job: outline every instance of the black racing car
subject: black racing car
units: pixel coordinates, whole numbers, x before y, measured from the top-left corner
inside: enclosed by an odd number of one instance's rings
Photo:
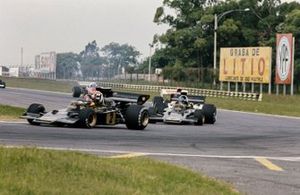
[[[2,80],[0,78],[0,88],[5,88],[6,87],[6,83]]]
[[[149,99],[149,95],[129,93],[114,92],[109,88],[98,88],[102,97],[98,97],[101,102],[96,99],[93,103],[85,101],[84,99],[80,99],[71,102],[71,103],[67,108],[59,110],[54,110],[46,113],[44,106],[40,104],[31,104],[26,111],[21,117],[27,119],[28,122],[33,125],[50,124],[61,126],[69,125],[90,128],[94,127],[97,125],[107,125],[126,124],[127,128],[130,129],[143,130],[148,125],[149,119],[148,109],[142,105]]]

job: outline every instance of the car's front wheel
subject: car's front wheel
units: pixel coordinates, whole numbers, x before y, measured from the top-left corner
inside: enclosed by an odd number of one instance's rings
[[[125,123],[128,129],[141,130],[145,129],[149,122],[149,113],[146,107],[139,105],[131,105],[126,109],[125,118]]]
[[[202,126],[204,124],[205,120],[205,118],[201,111],[202,110],[195,110],[194,115],[195,120],[194,125],[197,125]]]
[[[81,110],[80,109],[79,115],[79,119],[78,123],[81,127],[90,128],[95,127],[97,123],[97,115],[93,109],[89,108],[85,108]]]
[[[30,105],[27,110],[27,113],[38,114],[44,113],[45,111],[45,107],[41,104],[34,103]],[[28,123],[32,125],[40,125],[40,123],[34,122],[34,119],[27,119]]]
[[[212,104],[204,104],[202,110],[202,112],[205,117],[205,123],[210,124],[214,124],[216,121],[216,116],[217,112],[216,107]]]

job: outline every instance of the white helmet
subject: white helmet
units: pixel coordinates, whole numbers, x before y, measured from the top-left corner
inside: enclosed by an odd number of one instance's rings
[[[97,86],[96,82],[92,82],[87,86],[90,88],[96,88]]]
[[[178,97],[178,101],[181,103],[187,104],[188,102],[188,97],[185,95],[181,95]]]

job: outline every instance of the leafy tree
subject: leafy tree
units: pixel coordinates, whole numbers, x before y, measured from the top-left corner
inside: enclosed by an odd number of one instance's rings
[[[281,0],[242,0],[238,1],[232,0],[219,1],[197,0],[164,0],[162,6],[157,8],[154,18],[154,22],[158,24],[167,24],[171,27],[163,34],[154,36],[154,43],[159,42],[164,45],[163,49],[158,51],[153,56],[153,61],[157,55],[162,59],[172,59],[166,63],[162,63],[162,66],[180,68],[197,67],[205,68],[212,67],[214,39],[214,14],[218,15],[218,27],[217,31],[218,37],[217,44],[218,52],[220,47],[268,46],[275,48],[276,40],[276,33],[281,32],[292,32],[298,41],[299,40],[300,26],[299,22],[300,18],[299,14],[300,4],[296,2],[286,3],[281,4]],[[296,73],[300,71],[300,65],[298,65],[300,56],[299,51],[299,45],[296,40],[296,51],[295,55],[296,61]],[[237,10],[243,10],[250,7],[250,12],[240,12]],[[273,66],[275,63],[275,49],[273,49]],[[222,14],[233,9],[235,13]]]
[[[80,56],[77,54],[70,52],[68,53],[63,53],[57,54],[57,78],[64,79],[73,79],[83,76],[79,73],[81,73],[79,62],[80,62]]]
[[[95,78],[99,78],[103,76],[103,65],[105,62],[105,58],[100,57],[99,52],[100,49],[99,48],[97,45],[96,41],[95,40],[86,45],[84,50],[79,54],[81,58],[82,71],[85,78],[89,77],[94,79]]]
[[[130,45],[126,44],[119,45],[121,44],[113,42],[109,44],[104,46],[101,50],[104,54],[106,57],[107,61],[109,64],[111,69],[113,70],[114,74],[120,74],[121,68],[123,68],[127,69],[129,65],[134,65],[137,63],[137,59],[140,54],[140,52],[135,49],[136,48]]]
[[[153,72],[153,69],[158,68],[163,68],[166,66],[175,64],[175,61],[176,59],[172,57],[173,56],[169,54],[169,50],[167,49],[157,49],[153,55],[151,57],[151,65],[152,69],[151,72]],[[148,71],[149,63],[149,57],[148,57],[140,64],[139,69],[141,71]]]

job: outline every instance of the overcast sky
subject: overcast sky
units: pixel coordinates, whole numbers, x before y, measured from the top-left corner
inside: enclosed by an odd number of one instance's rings
[[[21,47],[23,47],[24,55],[24,64],[34,64],[34,56],[42,52],[54,51],[59,52],[78,52],[82,51],[87,43],[96,40],[99,48],[111,42],[126,43],[134,46],[146,57],[149,53],[149,48],[148,44],[152,41],[154,34],[164,32],[167,27],[156,25],[153,20],[156,8],[162,5],[162,0],[0,0],[0,65],[19,65],[21,62]]]
[[[53,51],[60,52],[74,52],[78,53],[83,50],[87,43],[96,40],[100,48],[111,42],[127,43],[136,47],[145,57],[149,55],[149,44],[152,40],[154,34],[164,32],[168,26],[157,26],[153,21],[156,8],[162,5],[162,0],[0,0],[0,65],[19,65],[21,62],[21,48],[23,48],[24,54],[24,64],[33,64],[35,55],[45,52]]]

